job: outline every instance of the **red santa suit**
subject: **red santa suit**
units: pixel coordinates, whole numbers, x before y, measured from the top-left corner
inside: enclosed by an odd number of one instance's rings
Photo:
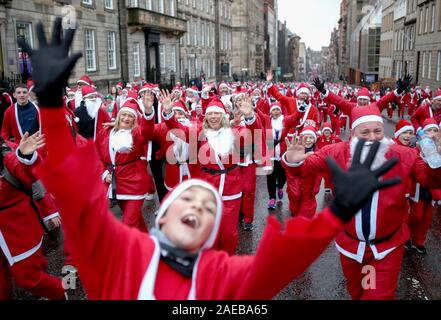
[[[0,300],[12,299],[12,289],[11,276],[19,286],[37,296],[58,300],[64,298],[64,290],[62,286],[61,279],[50,275],[45,272],[47,262],[43,255],[41,248],[43,237],[43,230],[38,219],[38,214],[32,206],[30,197],[25,193],[18,190],[0,174]],[[4,164],[8,171],[28,189],[32,190],[32,184],[37,180],[32,173],[30,167],[37,159],[36,152],[31,160],[22,159],[23,163],[20,163],[14,151],[7,154],[4,159]],[[42,215],[43,222],[53,217]],[[13,148],[12,144],[8,145]]]
[[[128,130],[108,128],[100,131],[97,141],[98,150],[105,169],[102,175],[103,181],[110,173],[112,176],[112,182],[108,187],[108,199],[117,200],[119,205],[123,212],[123,223],[133,227],[137,227],[142,231],[148,231],[141,213],[142,206],[148,194],[149,188],[148,184],[152,181],[147,170],[147,162],[141,158],[145,155],[145,146],[150,139],[154,123],[154,113],[148,118],[142,118],[142,127],[137,127],[134,129]],[[120,112],[127,112],[137,117],[138,115],[139,106],[136,101],[129,100],[121,107]]]
[[[439,124],[441,121],[441,108],[437,111],[434,110],[430,104],[424,104],[426,105],[421,105],[415,112],[411,118],[412,123],[415,129],[418,131],[418,129],[422,128],[425,120],[430,118],[434,118]],[[441,100],[441,90],[438,90],[435,95],[433,99],[436,100]]]
[[[19,144],[22,138],[25,133],[22,128],[19,121],[18,114],[18,109],[19,107],[17,102],[13,106],[6,109],[4,116],[1,134],[4,140],[8,141],[12,137],[15,143]],[[39,109],[35,104],[32,104],[36,109],[38,113],[38,117],[40,118],[40,114]],[[39,119],[39,126],[41,122]],[[29,103],[33,103],[30,100]]]
[[[327,130],[331,132],[331,136],[328,138],[323,134],[318,138],[317,143],[317,147],[319,150],[329,145],[334,145],[342,142],[341,138],[337,135],[335,135],[334,136],[332,127],[330,123],[324,123],[322,129],[322,133]],[[332,189],[332,184],[331,177],[327,174],[325,173],[323,177],[324,179],[325,185],[325,189]]]
[[[348,289],[353,299],[394,299],[404,250],[403,245],[409,238],[409,232],[406,222],[408,213],[406,199],[407,186],[410,178],[414,178],[417,182],[428,188],[438,188],[441,184],[441,169],[433,170],[415,153],[395,144],[391,144],[387,149],[383,150],[385,159],[398,158],[400,162],[383,177],[384,181],[397,176],[402,179],[402,183],[393,187],[380,190],[373,195],[365,207],[356,216],[336,239],[336,244],[341,256],[343,271],[348,282]],[[302,163],[286,163],[286,156],[283,157],[287,170],[293,174],[319,174],[328,171],[325,158],[332,157],[342,168],[347,168],[351,160],[351,144],[358,141],[352,141],[325,147],[312,155]],[[352,112],[353,130],[361,123],[373,121],[383,122],[379,109],[372,105],[371,107],[356,107]],[[383,272],[376,272],[376,288],[366,290],[362,288],[362,278],[366,275],[361,272],[365,265],[370,265]]]
[[[408,113],[409,117],[412,117],[414,112],[418,107],[418,97],[416,92],[408,92],[404,97],[404,103],[407,107],[408,109]]]
[[[82,282],[90,299],[108,299],[113,300],[146,299],[251,300],[271,299],[295,277],[304,272],[307,268],[329,244],[333,237],[342,230],[342,225],[328,209],[313,220],[309,221],[300,218],[289,220],[283,230],[275,218],[270,218],[255,257],[230,257],[224,252],[216,251],[212,249],[220,223],[221,200],[217,197],[216,223],[211,235],[200,251],[191,278],[186,278],[163,262],[160,258],[160,249],[157,240],[135,229],[126,227],[116,220],[109,211],[104,196],[105,192],[101,183],[101,169],[97,162],[95,147],[90,144],[85,148],[75,148],[71,141],[66,142],[68,135],[67,127],[60,128],[60,118],[64,115],[56,110],[43,109],[42,114],[45,122],[51,131],[47,137],[50,161],[39,169],[39,174],[50,190],[55,193],[62,209],[62,216],[67,235],[71,238],[74,245],[73,253],[78,263],[78,267]],[[171,203],[189,185],[185,185],[167,198]],[[161,209],[161,216],[166,210],[168,206],[165,202]],[[70,196],[75,189],[76,197]],[[88,179],[78,179],[84,176]],[[91,164],[83,167],[84,163]]]
[[[238,165],[240,162],[239,150],[241,131],[247,131],[261,128],[260,120],[255,117],[250,122],[246,122],[247,127],[222,128],[216,131],[212,130],[201,130],[198,134],[198,152],[199,178],[212,184],[218,189],[224,203],[223,219],[217,246],[231,254],[235,254],[238,238],[237,225],[243,188],[243,181],[241,171]],[[182,126],[174,117],[172,112],[169,117],[164,119],[170,129],[180,129],[186,134],[186,138],[192,149],[195,142],[189,142],[189,127]],[[226,114],[223,103],[218,99],[212,99],[204,113],[215,112]]]

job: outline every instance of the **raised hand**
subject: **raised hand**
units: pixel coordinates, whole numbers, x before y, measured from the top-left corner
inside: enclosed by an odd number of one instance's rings
[[[161,103],[163,111],[166,114],[168,114],[172,112],[172,105],[173,101],[170,92],[167,90],[162,90],[160,94],[159,100]]]
[[[153,92],[146,92],[143,97],[142,100],[145,109],[145,113],[148,115],[150,115],[153,111],[154,100],[154,96]]]
[[[320,93],[325,94],[326,94],[325,83],[322,81],[317,77],[312,82],[312,84]]]
[[[250,118],[252,117],[254,113],[253,109],[253,105],[251,97],[247,96],[245,97],[239,101],[238,108],[239,106],[239,110],[246,118]]]
[[[64,30],[64,36],[61,36],[62,32],[62,25],[61,18],[57,17],[53,25],[52,38],[48,45],[41,22],[37,24],[36,31],[39,42],[39,49],[34,51],[22,37],[18,38],[18,44],[31,58],[33,70],[32,71],[32,77],[35,84],[34,90],[37,95],[40,107],[62,107],[63,101],[64,88],[68,85],[68,79],[77,61],[82,55],[82,53],[76,53],[69,56],[69,50],[71,46],[75,32],[75,29]]]
[[[289,138],[285,138],[285,140],[287,147],[286,158],[287,162],[292,163],[298,163],[303,161],[313,154],[313,152],[306,153],[306,149],[305,148],[302,144],[300,140],[291,142]]]
[[[398,94],[401,94],[407,90],[411,83],[413,79],[411,75],[407,74],[403,80],[401,78],[398,80],[396,85]]]
[[[45,140],[44,135],[41,135],[39,131],[31,136],[30,136],[28,132],[26,132],[22,138],[20,142],[19,147],[20,152],[24,155],[29,155],[33,154],[36,150],[43,148],[45,145]]]
[[[377,141],[372,145],[364,163],[360,162],[362,151],[366,141],[361,140],[357,145],[350,169],[346,173],[335,161],[335,160],[329,157],[326,160],[330,170],[335,192],[335,199],[331,205],[331,211],[344,222],[349,222],[355,215],[366,203],[372,194],[378,190],[401,183],[401,178],[396,178],[384,181],[378,180],[399,162],[397,158],[390,159],[379,168],[371,171],[371,167],[380,146],[380,143]]]
[[[266,80],[268,83],[272,82],[274,77],[273,72],[272,70],[268,70],[266,76]]]

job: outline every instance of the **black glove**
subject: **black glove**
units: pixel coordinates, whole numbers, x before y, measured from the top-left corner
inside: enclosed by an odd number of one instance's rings
[[[413,79],[411,75],[410,76],[409,74],[405,76],[404,80],[400,79],[397,81],[396,86],[398,94],[400,94],[400,95],[407,90],[411,83]]]
[[[318,77],[313,80],[312,85],[315,86],[318,91],[323,94],[326,94],[325,84],[326,83],[322,82]]]
[[[330,169],[333,183],[335,188],[335,198],[330,207],[332,212],[344,222],[349,222],[367,202],[372,194],[378,190],[401,183],[401,178],[396,178],[385,181],[379,181],[379,178],[387,172],[398,163],[397,157],[389,160],[379,168],[375,170],[370,169],[381,143],[377,141],[371,146],[368,154],[363,164],[360,163],[360,160],[365,141],[361,140],[357,145],[351,167],[347,172],[343,171],[333,158],[328,157],[326,160]]]
[[[32,67],[32,78],[35,84],[35,90],[39,103],[42,107],[61,107],[63,103],[64,88],[68,85],[68,79],[77,61],[82,55],[82,53],[76,53],[70,56],[68,54],[75,33],[75,29],[64,30],[64,37],[61,36],[62,30],[62,21],[59,17],[54,21],[51,43],[47,43],[43,28],[41,22],[37,24],[37,35],[40,46],[38,50],[33,50],[22,37],[17,40],[20,47],[31,57]]]

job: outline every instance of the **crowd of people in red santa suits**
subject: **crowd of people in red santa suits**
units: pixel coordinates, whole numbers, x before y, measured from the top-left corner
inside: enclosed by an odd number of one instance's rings
[[[233,255],[237,245],[239,216],[243,216],[243,228],[248,231],[253,231],[257,173],[263,173],[267,175],[268,209],[273,210],[282,205],[286,185],[290,214],[311,219],[316,215],[316,198],[323,178],[326,192],[330,194],[333,187],[329,171],[323,168],[324,154],[333,154],[343,165],[349,162],[349,142],[342,143],[341,132],[353,129],[354,112],[363,106],[375,116],[386,108],[389,114],[393,104],[399,105],[399,116],[403,118],[406,107],[411,121],[402,120],[397,124],[394,143],[410,149],[406,160],[415,163],[421,157],[412,142],[417,130],[436,133],[441,123],[441,88],[434,93],[411,87],[408,93],[389,92],[382,96],[365,88],[356,89],[337,84],[328,84],[326,90],[308,83],[274,83],[272,73],[268,72],[266,82],[232,83],[205,83],[201,91],[196,86],[188,87],[177,84],[170,93],[160,90],[160,86],[142,81],[124,84],[120,81],[106,96],[99,92],[91,79],[86,75],[77,80],[76,88],[66,88],[64,115],[77,145],[85,145],[88,140],[94,140],[101,163],[102,183],[106,185],[109,202],[122,208],[122,223],[148,233],[141,211],[145,200],[152,201],[156,193],[160,201],[183,181],[196,178],[209,182],[218,190],[224,206],[219,236],[214,247]],[[402,246],[426,254],[424,244],[432,219],[433,206],[441,203],[441,190],[425,188],[437,184],[416,169],[405,167],[399,175],[411,179],[406,188],[407,198],[399,199],[391,192],[384,193],[377,204],[391,213],[387,219],[375,211],[377,235],[361,241],[357,221],[336,239],[349,291],[354,299],[394,299],[397,280],[396,268],[390,279],[382,279],[385,289],[366,294],[360,288],[361,265],[374,261],[387,261],[379,269],[402,264]],[[0,298],[11,298],[11,276],[21,286],[36,295],[54,299],[64,298],[62,281],[45,273],[46,261],[41,251],[43,232],[34,210],[46,224],[60,225],[55,197],[48,193],[36,203],[37,209],[30,205],[28,196],[10,185],[1,177],[0,207],[3,212],[0,216]],[[44,129],[40,121],[40,112],[36,98],[28,95],[32,90],[31,80],[26,87],[17,87],[14,95],[16,102],[9,96],[10,106],[5,110],[1,131],[3,142],[11,151],[4,159],[5,167],[30,190],[36,179],[27,166],[37,159],[24,164],[15,156],[22,139],[26,140]],[[296,140],[311,157],[300,166],[293,166],[283,156]],[[67,236],[64,240],[66,263],[75,271],[76,262],[70,255],[71,239]],[[410,229],[410,234],[402,224],[403,218]],[[152,116],[144,115],[153,108]],[[249,103],[254,110],[248,110]]]

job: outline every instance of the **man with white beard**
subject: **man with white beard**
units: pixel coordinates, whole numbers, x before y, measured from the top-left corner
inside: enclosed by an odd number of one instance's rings
[[[78,126],[78,133],[82,136],[87,139],[92,139],[95,141],[99,131],[103,129],[103,124],[111,122],[110,117],[104,108],[101,108],[102,100],[98,98],[97,91],[90,86],[82,86],[81,91],[83,99],[80,106],[74,110],[74,114],[79,120],[77,124]]]
[[[406,221],[408,215],[405,194],[406,196],[408,182],[411,177],[427,188],[439,188],[441,184],[441,169],[433,170],[416,153],[408,152],[407,148],[394,144],[385,136],[383,120],[377,106],[358,106],[353,108],[351,115],[352,123],[352,137],[350,141],[328,146],[312,154],[305,154],[305,149],[299,144],[292,144],[287,140],[288,150],[282,158],[286,169],[291,173],[299,176],[325,173],[329,173],[326,158],[331,157],[344,168],[349,168],[355,153],[355,147],[360,138],[369,142],[362,151],[362,162],[366,161],[366,155],[374,141],[380,141],[379,149],[372,166],[374,170],[383,164],[387,159],[398,158],[399,164],[381,178],[384,180],[398,176],[403,182],[388,189],[382,189],[374,194],[359,213],[352,219],[348,216],[348,224],[345,230],[336,238],[336,245],[340,254],[343,271],[347,281],[348,290],[353,299],[373,300],[394,299],[404,251],[404,246],[410,235]],[[335,202],[334,209],[344,212],[348,204]],[[376,175],[381,177],[384,173],[379,170]],[[353,190],[355,198],[358,190]]]

